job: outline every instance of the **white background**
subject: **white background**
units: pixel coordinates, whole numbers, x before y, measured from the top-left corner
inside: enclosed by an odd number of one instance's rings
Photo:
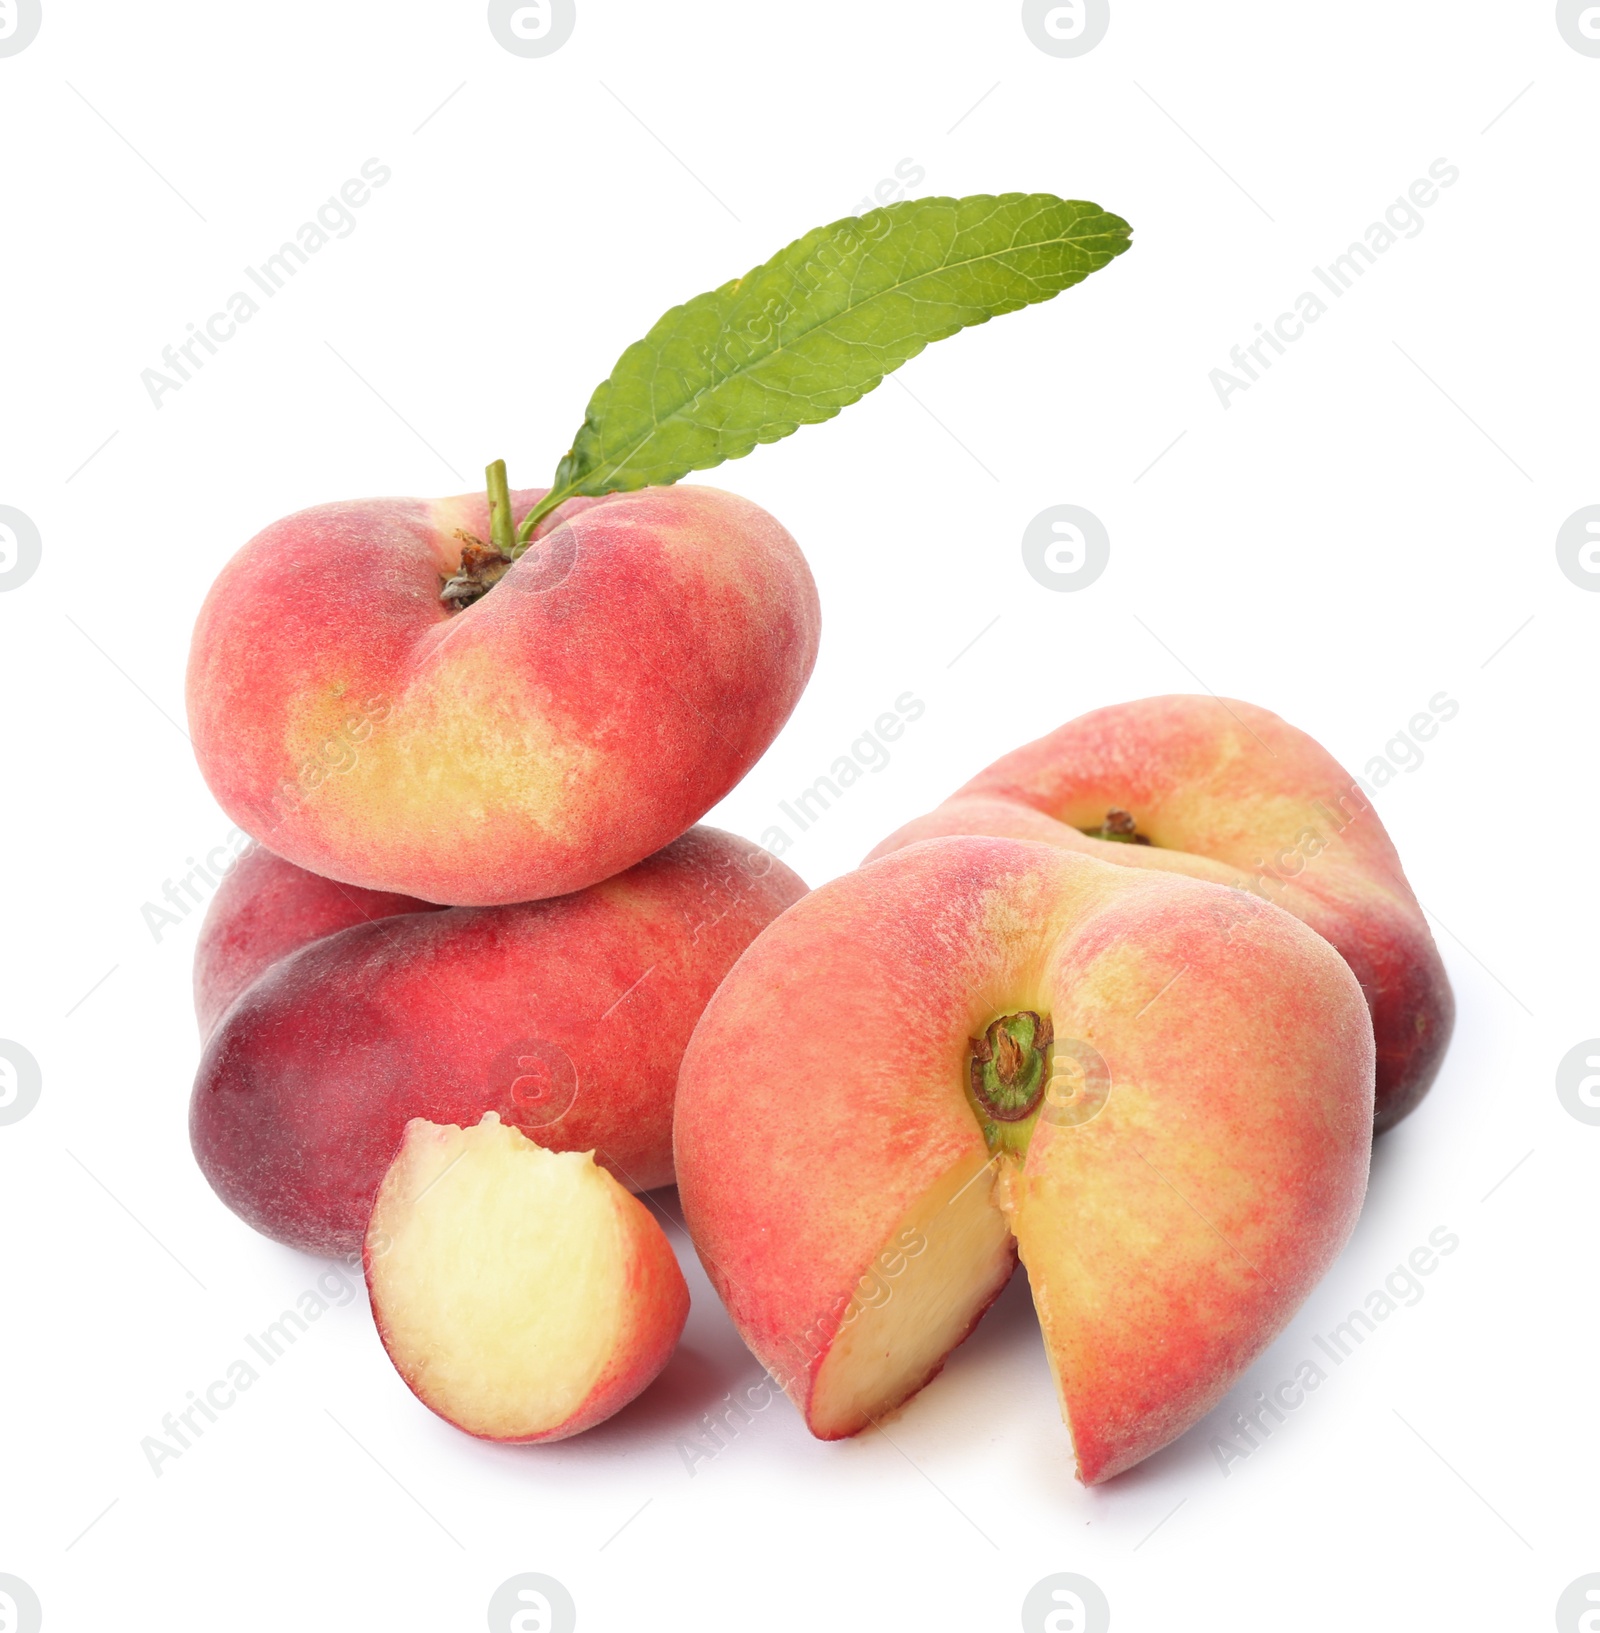
[[[51,1628],[482,1628],[490,1593],[513,1572],[545,1571],[571,1590],[582,1628],[1015,1628],[1026,1590],[1056,1570],[1098,1582],[1117,1629],[1547,1627],[1566,1584],[1600,1567],[1595,1266],[1600,1136],[1557,1102],[1556,1062],[1600,1028],[1593,959],[1596,598],[1557,570],[1557,527],[1596,501],[1595,130],[1600,64],[1562,41],[1549,4],[1116,4],[1104,43],[1075,60],[1037,50],[1011,4],[753,6],[582,0],[571,42],[544,60],[503,51],[476,4],[46,4],[38,40],[0,65],[0,499],[39,525],[43,566],[0,600],[5,786],[0,1028],[42,1064],[39,1106],[0,1134],[0,1569],[32,1584]],[[673,1441],[757,1372],[678,1234],[696,1303],[682,1349],[654,1389],[607,1426],[554,1448],[498,1449],[462,1437],[419,1407],[382,1356],[360,1296],[328,1313],[197,1445],[155,1477],[140,1446],[328,1268],[255,1236],[215,1201],[189,1157],[184,1119],[197,1048],[187,982],[198,913],[156,942],[140,909],[228,832],[183,739],[182,678],[192,617],[223,560],[270,519],[329,498],[462,492],[500,455],[520,485],[546,481],[613,358],[667,306],[742,272],[809,227],[852,212],[903,159],[926,172],[916,195],[1035,189],[1096,200],[1135,224],[1134,250],[1074,292],[936,346],[852,410],[708,477],[769,507],[805,547],[823,595],[825,637],[813,685],[767,758],[710,819],[756,837],[906,690],[927,713],[785,858],[815,886],[1003,752],[1092,707],[1154,693],[1211,689],[1275,709],[1361,772],[1441,690],[1460,712],[1377,800],[1437,934],[1460,1004],[1455,1042],[1431,1098],[1378,1148],[1367,1210],[1343,1258],[1218,1416],[1107,1488],[1077,1488],[1023,1279],[889,1432],[823,1446],[781,1399],[691,1478]],[[157,410],[139,378],[372,156],[394,177],[286,290]],[[1223,408],[1207,378],[1440,157],[1461,179],[1260,382]],[[1277,1384],[1437,1226],[1460,1248],[1261,1448],[1224,1474],[1207,1442],[1254,1389]],[[1088,506],[1110,529],[1110,568],[1081,594],[1036,585],[1019,552],[1027,521],[1058,503]]]

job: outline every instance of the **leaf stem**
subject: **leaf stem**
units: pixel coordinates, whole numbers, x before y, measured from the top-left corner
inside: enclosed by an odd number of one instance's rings
[[[533,530],[540,521],[573,494],[572,490],[557,487],[551,489],[526,516],[516,531],[516,543],[505,547],[514,558],[519,556],[526,550]]]

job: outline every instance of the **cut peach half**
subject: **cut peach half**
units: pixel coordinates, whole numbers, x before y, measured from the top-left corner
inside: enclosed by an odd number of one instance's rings
[[[768,926],[723,980],[684,1055],[675,1110],[675,1159],[686,1220],[708,1274],[750,1347],[824,1440],[852,1435],[880,1422],[930,1382],[1023,1261],[1082,1481],[1103,1481],[1162,1447],[1212,1408],[1281,1329],[1347,1240],[1364,1196],[1371,1139],[1374,1039],[1361,988],[1334,949],[1291,915],[1243,893],[1173,874],[1122,868],[1038,842],[968,837],[916,843],[812,892]]]
[[[413,1119],[377,1194],[363,1252],[374,1317],[387,1352],[405,1382],[429,1409],[470,1434],[501,1442],[558,1440],[591,1428],[634,1399],[663,1369],[681,1334],[689,1307],[688,1290],[670,1245],[655,1218],[586,1152],[551,1153],[489,1113],[470,1129]]]

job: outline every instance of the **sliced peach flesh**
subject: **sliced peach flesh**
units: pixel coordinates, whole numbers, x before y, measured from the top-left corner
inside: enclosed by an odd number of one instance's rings
[[[645,1387],[670,1357],[687,1311],[687,1291],[662,1232],[649,1212],[588,1154],[547,1152],[490,1113],[474,1128],[413,1121],[378,1194],[367,1236],[367,1266],[374,1313],[389,1355],[409,1386],[435,1412],[475,1436],[516,1441],[560,1438],[608,1415]]]
[[[858,1286],[818,1375],[807,1417],[814,1434],[829,1439],[855,1434],[914,1395],[940,1370],[950,1351],[968,1335],[1011,1277],[1017,1259],[1006,1215],[994,1204],[994,1162],[980,1155],[956,1165],[909,1210]]]

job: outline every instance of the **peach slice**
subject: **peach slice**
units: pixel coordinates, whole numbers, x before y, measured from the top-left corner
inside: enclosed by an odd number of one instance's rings
[[[506,1442],[547,1442],[576,1434],[608,1418],[637,1396],[660,1373],[676,1346],[690,1308],[687,1287],[667,1238],[650,1212],[586,1153],[545,1151],[490,1112],[471,1129],[413,1119],[379,1190],[365,1240],[364,1257],[374,1316],[385,1348],[403,1379],[421,1401],[442,1418],[474,1436]]]
[[[749,1346],[823,1439],[846,1437],[879,1422],[925,1386],[1005,1285],[1021,1253],[1084,1483],[1102,1481],[1148,1456],[1205,1415],[1282,1328],[1348,1239],[1365,1191],[1371,1139],[1375,1045],[1363,995],[1346,962],[1299,919],[1248,894],[1172,873],[1124,868],[1032,841],[963,837],[916,843],[823,887],[775,918],[734,965],[701,1018],[682,1062],[674,1122],[675,1160],[686,1220],[707,1272]]]

